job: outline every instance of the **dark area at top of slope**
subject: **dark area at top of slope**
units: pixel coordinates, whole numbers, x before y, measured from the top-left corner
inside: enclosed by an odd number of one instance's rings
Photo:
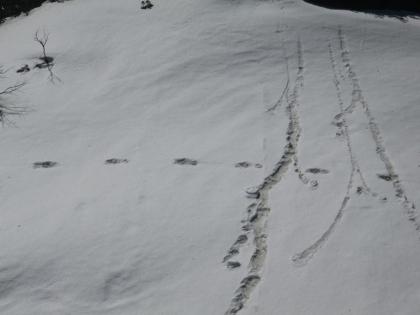
[[[340,0],[303,0],[312,4],[332,9],[343,9],[355,11],[359,11],[376,15],[383,18],[384,16],[397,18],[403,21],[409,17],[420,17],[420,0]]]
[[[28,14],[30,10],[40,6],[45,2],[62,2],[66,0],[0,0],[0,24],[8,17],[18,16],[22,13]]]

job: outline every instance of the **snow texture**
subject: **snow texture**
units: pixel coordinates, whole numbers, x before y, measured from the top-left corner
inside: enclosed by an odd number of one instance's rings
[[[392,18],[320,8],[301,1],[211,0],[153,1],[153,7],[142,11],[138,0],[75,0],[62,3],[47,3],[27,15],[8,20],[0,26],[0,65],[9,70],[0,81],[0,90],[24,81],[24,87],[1,100],[25,108],[24,115],[9,117],[0,134],[0,313],[6,315],[46,314],[135,315],[288,314],[292,315],[383,314],[419,315],[420,308],[420,220],[416,206],[420,204],[420,123],[418,53],[420,46],[420,21],[408,17],[405,22]],[[47,68],[36,67],[43,50],[33,39],[36,30],[49,32],[46,54],[54,60]]]

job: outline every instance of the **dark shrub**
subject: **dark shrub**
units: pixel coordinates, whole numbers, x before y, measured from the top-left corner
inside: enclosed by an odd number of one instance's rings
[[[23,13],[28,14],[31,9],[41,6],[45,2],[61,2],[64,0],[0,0],[0,23],[4,21],[5,18],[13,16],[17,16]]]

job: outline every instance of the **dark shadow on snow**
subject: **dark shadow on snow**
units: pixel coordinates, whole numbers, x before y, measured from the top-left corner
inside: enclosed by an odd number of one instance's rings
[[[334,0],[303,0],[309,3],[331,9],[341,9],[362,12],[369,14],[372,14],[380,18],[388,17],[395,18],[406,23],[409,18],[420,19],[420,1],[406,0],[364,0],[346,0],[342,1]]]

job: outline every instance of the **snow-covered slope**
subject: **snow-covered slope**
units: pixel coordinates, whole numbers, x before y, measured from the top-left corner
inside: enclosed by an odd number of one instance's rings
[[[27,107],[28,113],[0,130],[0,314],[204,314],[323,314],[418,314],[420,310],[420,222],[415,205],[420,203],[420,111],[418,53],[420,46],[420,22],[411,19],[408,23],[348,12],[326,10],[298,1],[156,0],[153,10],[139,10],[138,0],[78,0],[41,6],[28,16],[10,20],[0,26],[0,63],[11,70],[0,86],[17,81],[27,81],[24,89],[6,100]],[[47,69],[32,70],[22,75],[13,72],[25,63],[33,68],[41,51],[32,37],[38,28],[50,31],[47,52],[55,58],[54,74],[61,79],[50,82]],[[55,168],[33,168],[33,162],[57,161]],[[198,165],[173,164],[175,158],[195,159]],[[111,158],[122,160],[115,164],[104,163]]]

